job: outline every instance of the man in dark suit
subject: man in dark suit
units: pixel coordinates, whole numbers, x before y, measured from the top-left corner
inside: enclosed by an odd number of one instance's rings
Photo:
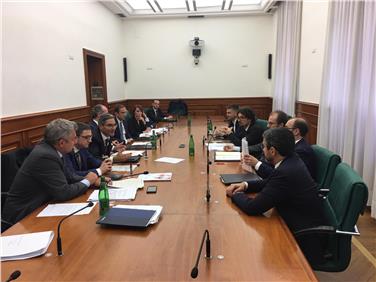
[[[125,150],[125,145],[119,142],[114,136],[116,128],[116,124],[114,115],[108,113],[101,115],[98,122],[99,132],[93,132],[93,136],[92,141],[89,146],[89,151],[95,158],[99,159],[103,159],[110,158],[114,162],[126,162],[130,155],[131,154],[122,154],[121,152]],[[111,154],[118,152],[113,158]]]
[[[103,161],[94,157],[88,150],[89,145],[92,139],[92,132],[90,126],[84,123],[78,122],[77,125],[76,136],[77,134],[77,143],[73,149],[70,153],[64,155],[65,165],[72,171],[76,174],[82,176],[86,176],[89,172],[93,172],[100,176],[107,173],[111,171],[112,164],[111,160],[107,159]]]
[[[160,101],[158,100],[154,100],[150,109],[146,111],[146,114],[152,124],[155,124],[161,121],[165,118],[170,119],[168,118],[172,118],[172,116],[168,116],[163,113],[160,108]]]
[[[249,215],[260,215],[272,208],[275,207],[290,229],[294,231],[325,224],[326,222],[323,211],[322,203],[317,193],[317,186],[311,177],[304,163],[298,158],[294,152],[295,147],[294,136],[287,128],[277,128],[268,130],[264,133],[263,144],[263,152],[266,158],[275,168],[270,176],[266,179],[256,181],[233,184],[226,189],[226,193],[239,208]],[[308,260],[312,262],[321,260],[321,252],[319,240],[311,237],[308,241],[298,241]],[[247,193],[254,192],[258,193],[254,198],[250,198]]]
[[[302,160],[313,178],[315,174],[315,162],[313,149],[303,137],[307,134],[308,130],[308,126],[305,120],[301,118],[293,118],[286,122],[286,128],[290,130],[293,133],[295,141],[295,152]],[[252,166],[260,177],[266,178],[272,173],[273,169],[273,165],[269,163],[262,157],[260,161],[251,155],[244,155],[243,161],[247,164]],[[301,131],[303,134],[302,136]]]
[[[226,119],[228,122],[228,126],[226,127],[222,127],[216,129],[215,134],[214,132],[215,136],[220,136],[225,138],[227,137],[226,132],[230,132],[229,129],[237,135],[239,136],[243,134],[244,136],[243,129],[242,127],[241,127],[237,118],[238,113],[239,109],[239,105],[237,105],[233,104],[226,107]]]
[[[90,126],[92,130],[93,135],[94,134],[98,132],[99,132],[98,122],[101,115],[108,113],[108,108],[105,106],[101,104],[96,104],[91,110],[91,116],[92,120],[89,123]]]
[[[94,183],[98,177],[95,173],[88,173],[85,178],[73,174],[64,166],[63,155],[71,151],[76,143],[75,123],[64,119],[57,119],[50,122],[45,129],[44,141],[36,145],[19,170],[11,187],[3,210],[2,219],[12,224],[16,223],[37,208],[49,201],[66,201],[76,197],[84,193],[90,185]]]
[[[262,128],[255,124],[256,118],[255,114],[250,107],[244,107],[239,109],[237,118],[240,126],[243,130],[240,135],[236,134],[232,129],[225,129],[224,132],[229,140],[236,146],[241,146],[241,141],[245,136],[248,142],[248,145],[252,145],[260,143],[262,140],[262,135],[264,130]]]
[[[114,110],[114,114],[117,127],[116,128],[114,137],[125,144],[131,143],[133,140],[130,135],[129,131],[127,127],[126,116],[128,112],[125,106],[120,104],[116,104]]]

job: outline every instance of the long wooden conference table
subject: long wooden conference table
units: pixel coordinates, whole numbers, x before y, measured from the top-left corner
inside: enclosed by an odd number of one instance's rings
[[[56,230],[61,217],[49,217],[37,218],[36,216],[44,207],[38,209],[1,235],[8,235],[54,230],[55,236],[46,254],[39,257],[21,261],[10,261],[1,263],[2,277],[3,282],[16,268],[22,272],[19,281],[179,281],[195,280],[190,277],[191,270],[195,263],[203,233],[207,228],[210,233],[212,259],[204,259],[205,247],[202,253],[197,280],[204,281],[317,281],[316,277],[283,220],[273,211],[264,216],[248,216],[240,211],[225,194],[225,186],[220,182],[219,173],[241,173],[240,163],[211,163],[210,172],[211,202],[207,203],[205,199],[206,189],[206,151],[202,143],[202,138],[206,133],[206,119],[202,117],[193,118],[191,129],[188,128],[186,119],[179,120],[175,126],[162,140],[162,146],[158,145],[157,150],[148,152],[148,160],[142,159],[140,166],[135,173],[147,170],[151,172],[173,172],[172,182],[145,182],[145,188],[138,191],[135,201],[124,204],[163,205],[163,211],[158,223],[150,226],[145,230],[136,230],[117,228],[103,228],[95,223],[98,218],[98,204],[89,215],[73,216],[62,223],[61,232],[64,256],[58,256],[56,249]],[[153,160],[162,156],[184,158],[183,162],[176,164],[159,163]],[[189,157],[188,150],[189,134],[193,134],[195,141],[195,157]],[[157,194],[146,194],[146,186],[150,184],[156,184],[158,188]],[[86,194],[70,202],[85,202],[92,190],[88,190]],[[213,119],[214,124],[223,123],[223,117]],[[185,148],[178,148],[181,143],[186,144]]]

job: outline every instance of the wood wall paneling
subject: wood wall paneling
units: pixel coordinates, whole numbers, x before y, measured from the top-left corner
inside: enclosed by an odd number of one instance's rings
[[[1,118],[1,125],[2,129],[1,134],[1,151],[2,153],[11,151],[21,147],[31,146],[37,144],[43,137],[45,126],[51,121],[57,118],[64,118],[69,120],[87,122],[89,119],[89,106],[80,107],[67,109],[44,112],[10,117]]]
[[[316,144],[317,140],[318,119],[319,113],[319,106],[318,104],[303,102],[298,101],[297,103],[296,101],[296,108],[295,112],[297,117],[301,117],[305,119],[309,124],[309,131],[306,138],[310,144]]]

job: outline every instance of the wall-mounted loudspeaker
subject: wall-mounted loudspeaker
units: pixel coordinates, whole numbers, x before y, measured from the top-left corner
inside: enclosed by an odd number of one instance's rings
[[[272,54],[269,54],[268,57],[268,79],[272,79]]]
[[[123,62],[124,76],[124,80],[126,83],[128,79],[127,74],[127,59],[125,58],[123,58]]]

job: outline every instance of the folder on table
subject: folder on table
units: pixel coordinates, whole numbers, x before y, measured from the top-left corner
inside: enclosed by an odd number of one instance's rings
[[[256,174],[251,173],[247,173],[245,174],[221,174],[220,177],[221,181],[226,185],[229,185],[235,183],[246,182],[256,180],[260,180],[261,178]]]
[[[114,207],[109,210],[106,214],[100,217],[96,223],[107,226],[131,227],[134,228],[146,228],[149,224],[151,219],[156,211],[154,210],[149,210],[125,208],[118,208]]]

